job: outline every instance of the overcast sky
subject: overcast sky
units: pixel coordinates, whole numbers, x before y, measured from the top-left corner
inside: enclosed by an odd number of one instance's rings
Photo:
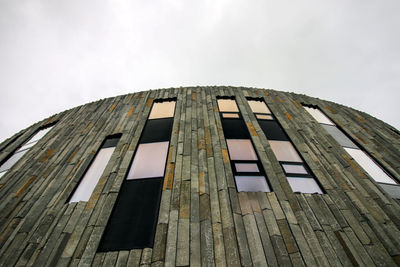
[[[55,113],[99,99],[144,90],[171,87],[206,85],[225,85],[267,88],[306,94],[350,106],[369,113],[400,129],[400,0],[328,1],[277,1],[267,0],[147,1],[17,0],[0,0],[0,142],[20,130]]]

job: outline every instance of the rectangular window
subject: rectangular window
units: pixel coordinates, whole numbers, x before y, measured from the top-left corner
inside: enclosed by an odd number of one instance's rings
[[[151,247],[153,246],[155,232],[157,221],[162,191],[162,187],[172,130],[176,99],[169,99],[167,100],[155,100],[144,128],[127,175],[122,185],[115,205],[99,246],[98,251],[101,252]]]
[[[220,98],[222,99],[217,99],[217,101],[220,113],[221,112],[237,112],[238,114],[239,110],[235,100],[233,99],[224,99]]]
[[[341,131],[335,126],[331,125],[321,124],[321,125],[341,146],[345,147],[358,149],[357,145],[356,145]]]
[[[256,163],[237,163],[233,164],[235,165],[236,172],[258,172],[256,173],[260,172],[260,171]]]
[[[91,195],[103,173],[111,157],[120,138],[120,134],[115,136],[111,136],[106,139],[87,170],[78,185],[71,197],[69,203],[77,202],[82,201],[88,201]]]
[[[163,142],[157,142],[151,143],[139,144],[131,167],[127,177],[128,180],[134,179],[138,179],[155,177],[159,177],[163,176],[166,163],[167,156],[169,144],[168,140]]]
[[[383,183],[396,184],[394,180],[385,173],[365,152],[359,149],[349,148],[346,147],[344,148],[347,152],[370,176],[374,178],[375,181],[379,183]]]
[[[155,102],[154,101],[153,106],[148,119],[170,118],[174,116],[175,105],[176,101],[171,100],[173,101],[169,101]]]
[[[250,139],[228,139],[226,140],[231,160],[257,160],[257,156]]]
[[[294,192],[309,193],[317,193],[322,194],[323,192],[321,188],[310,171],[285,132],[279,123],[274,119],[273,115],[263,99],[253,98],[247,98],[248,104],[255,115],[260,126],[269,142],[271,148],[275,156],[280,163],[285,173],[291,187]]]
[[[400,198],[400,185],[376,162],[364,151],[348,136],[331,121],[319,108],[315,106],[311,106],[303,104],[303,106],[308,113],[319,122],[324,129],[336,140],[357,163],[368,173],[370,177],[374,179],[390,196],[394,198]]]
[[[257,191],[265,192],[269,192],[271,191],[266,180],[264,176],[235,176],[235,179],[237,187],[239,192],[259,192]]]
[[[303,106],[314,119],[318,122],[322,124],[326,124],[335,126],[335,124],[323,113],[318,109],[310,106]]]
[[[221,116],[221,121],[226,141],[234,177],[238,191],[251,192],[270,192],[271,190],[268,184],[264,170],[259,160],[256,152],[250,138],[248,130],[241,116],[237,105],[235,99],[231,98],[218,98],[217,100],[219,109]]]
[[[269,142],[270,146],[276,157],[278,161],[287,162],[303,162],[293,145],[288,141],[278,141],[272,140],[270,141]]]
[[[22,156],[32,147],[43,137],[44,137],[46,133],[50,131],[54,124],[53,125],[45,127],[40,129],[21,146],[13,153],[1,163],[0,168],[0,178],[16,163],[17,163]]]
[[[291,185],[292,189],[294,192],[311,193],[316,193],[323,194],[320,187],[319,186],[313,178],[305,177],[290,177],[288,176],[287,178],[290,185]]]

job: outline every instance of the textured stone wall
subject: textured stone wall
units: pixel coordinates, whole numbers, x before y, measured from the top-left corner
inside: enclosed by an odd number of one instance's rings
[[[306,112],[300,103],[317,105],[338,125],[392,174],[400,182],[400,133],[392,127],[364,113],[333,103],[302,95],[259,89],[223,87],[191,87],[148,91],[101,100],[63,112],[23,130],[0,145],[0,162],[41,126],[57,121],[53,129],[32,148],[0,181],[0,266],[90,266],[189,266],[252,266],[305,266],[372,266],[376,265],[393,266],[400,265],[400,202],[390,197],[372,180],[331,136]],[[177,97],[176,109],[163,189],[160,210],[153,248],[101,253],[95,253],[124,179],[154,99]],[[235,96],[273,190],[271,193],[238,193],[235,186],[215,96]],[[263,98],[327,193],[322,195],[293,193],[282,170],[246,101],[246,96]],[[107,135],[122,133],[121,139],[89,201],[67,204],[67,200]]]

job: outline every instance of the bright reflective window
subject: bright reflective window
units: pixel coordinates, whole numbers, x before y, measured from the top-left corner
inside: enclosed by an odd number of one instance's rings
[[[316,193],[323,194],[319,186],[313,178],[307,178],[291,177],[287,177],[288,181],[292,188],[293,192],[310,193]]]
[[[12,155],[7,161],[2,164],[0,168],[0,172],[1,172],[5,171],[9,169],[28,151],[29,150],[22,150],[24,151],[17,152]]]
[[[250,106],[253,113],[264,113],[269,114],[271,113],[264,101],[250,100],[248,100],[248,102]]]
[[[46,135],[52,128],[53,126],[40,130],[41,131],[37,132],[28,142],[25,143],[28,143],[36,141],[36,142]]]
[[[217,100],[219,109],[220,112],[239,112],[239,110],[237,106],[236,101],[232,99],[219,99]]]
[[[251,142],[249,139],[226,139],[231,160],[256,160],[258,159]]]
[[[222,113],[222,117],[225,118],[239,118],[239,115],[236,113]]]
[[[109,160],[111,157],[116,147],[109,147],[107,148],[103,148],[99,151],[94,160],[85,174],[71,198],[69,203],[83,201],[88,201],[93,191],[105,169]]]
[[[237,172],[260,172],[260,171],[256,163],[235,163],[235,167]]]
[[[0,167],[0,173],[1,173],[0,177],[4,175],[25,153],[29,151],[29,149],[35,145],[48,131],[50,131],[53,126],[51,126],[40,130],[33,136],[24,143],[20,148],[15,151],[13,155],[6,160]]]
[[[266,120],[273,120],[273,119],[272,115],[257,114],[256,113],[256,117],[257,119]]]
[[[348,152],[357,163],[372,177],[375,181],[383,183],[396,184],[396,182],[383,171],[381,167],[376,164],[366,153],[361,150],[357,149],[349,148],[343,148]]]
[[[308,174],[308,173],[304,166],[302,165],[284,164],[282,164],[282,166],[284,169],[286,173],[299,174]]]
[[[271,147],[278,161],[297,162],[302,162],[302,160],[297,152],[291,143],[292,142],[286,141],[278,141],[273,140],[269,141]]]
[[[264,176],[235,176],[236,184],[239,192],[243,191],[248,192],[270,192],[270,189],[266,180]]]
[[[335,125],[327,116],[318,109],[317,108],[313,108],[305,106],[303,106],[312,116],[316,120],[320,123],[332,125]]]
[[[157,102],[153,103],[153,106],[149,116],[149,119],[153,119],[164,118],[172,117],[174,116],[175,104],[177,102],[173,101],[165,101],[163,102]]]
[[[127,177],[128,180],[133,179],[147,178],[156,177],[160,177],[164,176],[164,171],[166,163],[169,143],[168,141],[164,142],[158,142],[142,144],[139,144],[131,168]]]

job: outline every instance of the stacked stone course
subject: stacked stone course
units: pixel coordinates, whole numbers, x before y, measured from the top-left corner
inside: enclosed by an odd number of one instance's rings
[[[0,266],[230,266],[400,266],[400,202],[388,196],[323,128],[304,109],[300,103],[316,105],[383,166],[400,182],[400,134],[397,130],[367,114],[338,104],[298,94],[251,88],[225,87],[189,87],[147,91],[100,100],[65,111],[35,124],[0,144],[0,161],[9,155],[40,127],[55,122],[53,129],[32,148],[0,181]],[[138,249],[100,253],[96,252],[126,174],[151,107],[153,99],[177,98],[173,129],[167,163],[160,208],[153,248]],[[216,100],[216,96],[235,96],[239,108],[274,192],[237,192],[232,172]],[[263,98],[325,190],[326,194],[302,194],[293,192],[256,119],[246,101],[246,97]],[[69,197],[94,157],[105,137],[117,133],[122,136],[110,161],[88,202],[66,203]]]

